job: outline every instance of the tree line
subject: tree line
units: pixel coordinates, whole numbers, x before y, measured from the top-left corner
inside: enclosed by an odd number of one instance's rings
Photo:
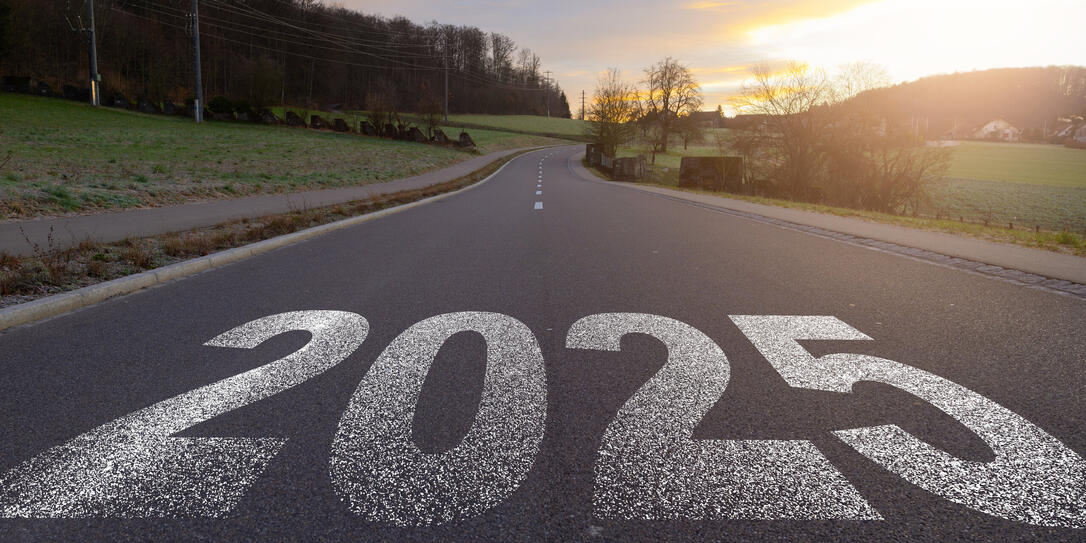
[[[868,63],[846,64],[836,78],[802,63],[792,63],[783,69],[758,66],[732,105],[751,120],[740,127],[713,133],[719,154],[743,158],[742,178],[737,185],[739,192],[886,212],[902,212],[915,208],[928,197],[927,188],[932,181],[942,176],[949,164],[949,149],[928,145],[912,124],[886,112],[875,91],[890,83],[884,68]],[[640,86],[624,81],[617,70],[610,70],[600,77],[587,115],[589,136],[607,155],[614,156],[618,148],[639,133],[648,136],[652,153],[666,153],[670,138],[695,139],[700,137],[695,114],[702,103],[697,82],[688,68],[669,58],[647,68]]]
[[[433,23],[422,26],[402,17],[384,18],[310,0],[200,0],[203,91],[207,97],[221,96],[259,108],[281,104],[320,109],[330,106],[367,110],[367,99],[380,99],[382,107],[403,111],[444,108],[446,72],[448,76],[448,102],[450,113],[528,114],[570,117],[568,102],[560,87],[542,76],[540,57],[503,34],[486,32],[476,27]],[[98,0],[95,4],[99,71],[102,77],[103,97],[120,92],[130,99],[185,101],[193,96],[194,75],[189,0]],[[32,77],[58,88],[66,83],[86,88],[88,77],[88,45],[84,34],[73,30],[86,23],[84,0],[0,0],[0,74]]]

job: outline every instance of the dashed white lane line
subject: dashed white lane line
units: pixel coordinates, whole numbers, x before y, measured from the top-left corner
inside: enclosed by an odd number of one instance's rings
[[[543,208],[543,203],[540,201],[536,201],[535,204],[534,209],[537,210],[542,210]]]
[[[540,195],[542,194],[541,190],[537,190],[536,193],[536,195]]]

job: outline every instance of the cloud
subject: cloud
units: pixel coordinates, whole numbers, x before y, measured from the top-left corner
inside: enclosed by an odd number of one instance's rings
[[[451,0],[445,3],[421,0],[338,0],[348,7],[386,16],[401,14],[419,23],[430,21],[477,26],[486,31],[500,32],[540,55],[546,69],[553,70],[569,96],[594,90],[597,73],[611,66],[622,70],[624,79],[634,83],[643,77],[643,68],[669,55],[691,68],[704,87],[706,108],[714,107],[739,91],[752,66],[765,63],[775,67],[793,59],[831,68],[848,61],[869,60],[885,65],[896,82],[934,73],[1014,65],[1081,64],[1086,35],[1077,27],[1086,15],[1084,0],[784,0],[551,0],[547,2],[520,0]],[[1044,25],[1027,22],[1046,21]]]
[[[700,2],[693,2],[682,5],[682,8],[688,10],[712,10],[734,6],[741,3],[737,1],[718,2],[708,1],[702,1]]]

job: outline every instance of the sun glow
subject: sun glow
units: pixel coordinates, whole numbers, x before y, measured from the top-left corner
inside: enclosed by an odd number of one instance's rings
[[[819,66],[833,67],[854,60],[869,60],[885,65],[895,80],[910,80],[930,74],[1002,67],[1059,64],[1080,64],[1086,61],[1086,44],[1079,24],[1086,15],[1086,3],[1066,1],[1041,3],[1001,0],[883,0],[828,17],[808,19],[757,28],[748,33],[749,43],[772,58],[798,59]],[[1060,12],[1060,17],[1044,16]]]

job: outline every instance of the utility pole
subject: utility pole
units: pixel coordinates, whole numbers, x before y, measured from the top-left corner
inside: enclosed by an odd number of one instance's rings
[[[449,98],[448,77],[448,53],[447,46],[448,42],[446,36],[445,45],[443,46],[444,68],[444,85],[445,89],[444,96],[444,122],[447,126],[448,122],[449,105],[448,107]]]
[[[549,101],[550,81],[550,75],[552,72],[548,70],[544,72],[546,74],[545,81],[545,103],[546,107],[547,117],[550,117],[550,105]]]
[[[92,106],[100,106],[100,79],[97,66],[96,41],[94,11],[94,0],[87,0],[88,18],[89,58],[90,80],[90,102]]]
[[[201,57],[199,27],[198,0],[192,0],[192,11],[191,15],[192,19],[194,58],[195,86],[194,117],[196,123],[203,123],[203,109],[204,105],[202,83]]]
[[[82,33],[87,36],[89,47],[89,101],[92,106],[100,106],[100,78],[97,68],[96,39],[95,32],[94,9],[93,0],[85,0],[88,20],[85,26],[81,17],[77,15],[75,17],[78,27],[72,22],[68,12],[65,13],[65,18],[70,28],[74,32]],[[68,7],[70,10],[70,3]]]
[[[584,121],[586,117],[585,102],[585,92],[586,91],[582,90],[582,101],[581,116],[581,120]]]

